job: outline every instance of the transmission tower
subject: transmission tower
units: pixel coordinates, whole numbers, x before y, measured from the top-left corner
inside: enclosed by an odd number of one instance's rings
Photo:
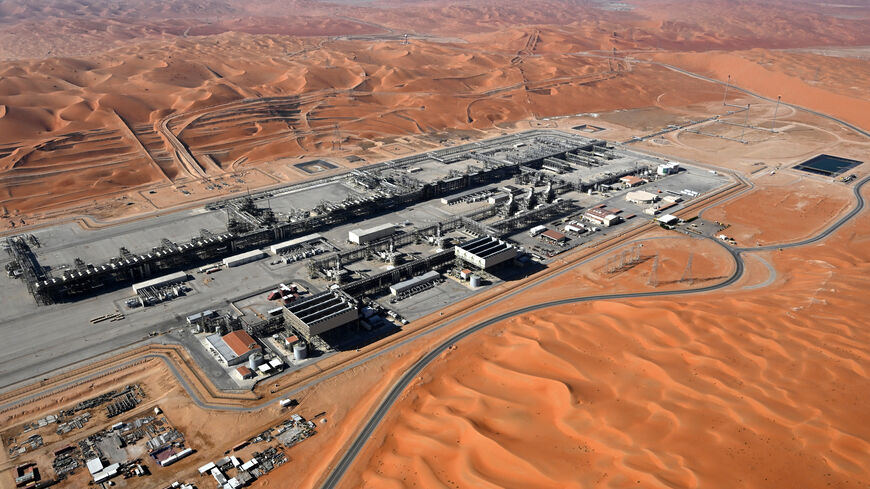
[[[723,101],[723,106],[727,106],[727,97],[728,89],[730,85],[731,75],[729,74],[727,78],[727,83],[726,81],[725,87]]]
[[[341,137],[338,123],[334,123],[334,138],[332,146],[333,151],[334,150],[341,150]]]
[[[778,110],[781,100],[781,96],[778,96],[777,103],[775,108],[775,112],[773,117],[773,121],[771,126],[771,130],[772,132],[776,132],[776,121]]]
[[[693,255],[694,254],[690,253],[684,272],[680,280],[681,283],[689,283],[691,286],[694,282],[694,279],[692,277],[692,269]]]
[[[641,260],[640,252],[643,245],[640,243],[635,243],[630,250],[630,257],[629,262],[633,265],[639,263]]]
[[[659,263],[659,257],[658,253],[656,253],[651,271],[649,276],[648,283],[649,286],[656,287],[658,286],[658,282],[657,275]]]

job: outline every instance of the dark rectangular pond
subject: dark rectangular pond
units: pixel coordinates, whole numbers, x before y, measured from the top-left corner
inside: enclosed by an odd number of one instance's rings
[[[821,154],[795,166],[795,169],[826,176],[836,176],[861,164],[861,161],[844,158],[825,154]]]

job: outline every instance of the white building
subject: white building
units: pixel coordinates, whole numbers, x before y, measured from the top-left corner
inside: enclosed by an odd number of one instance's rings
[[[274,254],[278,254],[288,249],[304,244],[321,239],[322,237],[320,234],[314,233],[291,240],[287,241],[277,244],[271,246],[270,251]]]
[[[590,221],[606,227],[608,227],[621,222],[621,218],[611,211],[605,208],[594,208],[586,211],[584,218]]]
[[[632,191],[627,193],[624,200],[637,204],[650,204],[655,202],[658,200],[658,196],[650,192],[640,190],[636,191]]]
[[[455,252],[457,257],[481,269],[487,269],[494,266],[514,258],[518,255],[517,249],[504,241],[488,236],[484,236],[459,245],[455,247]]]
[[[157,287],[157,288],[184,282],[189,278],[186,272],[177,272],[175,273],[159,277],[135,284],[132,287],[134,293],[138,294],[140,290],[147,289],[153,287]]]
[[[261,259],[267,255],[263,250],[253,250],[248,252],[228,257],[223,259],[223,264],[228,267],[233,267],[242,265]]]
[[[666,225],[674,225],[680,222],[680,220],[678,217],[671,214],[666,214],[656,219],[659,222]]]
[[[669,162],[669,163],[658,165],[657,170],[657,174],[661,176],[674,174],[680,171],[680,167],[679,163],[675,162]]]
[[[289,325],[297,332],[307,339],[339,327],[358,321],[359,317],[359,310],[355,300],[342,292],[335,290],[330,290],[304,299],[295,301],[284,309],[285,324]]]
[[[389,236],[395,233],[395,225],[391,223],[388,223],[367,229],[355,229],[348,232],[348,240],[353,243],[361,245]]]
[[[391,294],[395,296],[399,295],[414,288],[415,287],[427,284],[440,278],[441,274],[436,271],[432,270],[421,275],[395,284],[390,287]]]

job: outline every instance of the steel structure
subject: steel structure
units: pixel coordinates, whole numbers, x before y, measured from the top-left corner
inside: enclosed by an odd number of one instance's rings
[[[376,213],[395,211],[420,202],[510,178],[524,171],[540,169],[545,158],[563,158],[569,153],[602,155],[608,151],[606,143],[556,131],[541,130],[506,136],[391,161],[316,182],[344,181],[365,191],[338,202],[324,202],[309,211],[300,211],[288,216],[279,216],[268,207],[258,206],[259,201],[310,186],[311,182],[229,199],[207,206],[209,210],[224,209],[227,213],[227,232],[218,234],[202,230],[200,235],[184,242],[175,242],[165,238],[146,252],[133,253],[124,247],[118,255],[96,265],[82,263],[55,276],[45,270],[22,236],[7,238],[11,258],[10,273],[19,273],[38,303],[71,300],[98,290],[114,288],[193,267],[349,222],[362,220]],[[450,230],[450,226],[470,227],[472,232],[500,236],[540,219],[552,217],[563,205],[544,206],[480,229],[473,219],[483,219],[485,214],[495,215],[497,209],[486,209],[480,215],[443,223],[442,231]],[[483,167],[471,167],[464,173],[435,182],[424,182],[392,170],[429,160],[454,160],[474,158],[482,163]],[[417,231],[414,238],[429,234],[430,230]],[[508,154],[504,159],[490,156],[499,152]]]

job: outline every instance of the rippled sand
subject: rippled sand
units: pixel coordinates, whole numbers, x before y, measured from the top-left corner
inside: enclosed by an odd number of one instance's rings
[[[565,306],[509,320],[469,339],[431,366],[401,400],[362,453],[356,470],[347,476],[342,487],[651,487],[684,488],[731,487],[865,487],[870,467],[870,429],[865,421],[868,410],[870,341],[866,320],[870,265],[870,220],[866,214],[822,244],[765,255],[779,275],[770,287],[761,291],[736,288],[707,295]]]

